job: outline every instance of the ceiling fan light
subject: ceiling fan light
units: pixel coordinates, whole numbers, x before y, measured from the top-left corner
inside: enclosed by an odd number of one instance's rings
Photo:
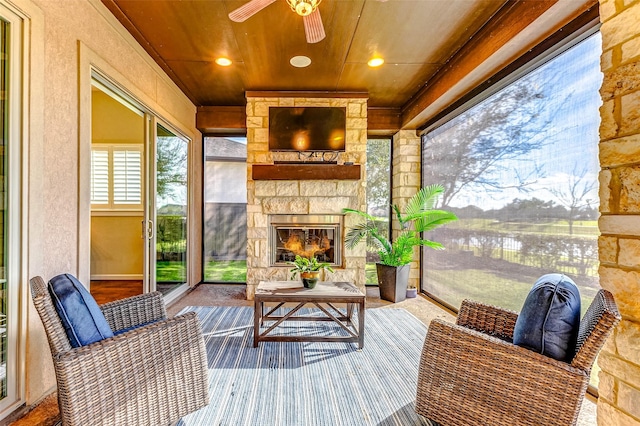
[[[286,0],[289,5],[294,12],[301,16],[306,16],[310,15],[314,11],[315,11],[318,6],[322,0]]]

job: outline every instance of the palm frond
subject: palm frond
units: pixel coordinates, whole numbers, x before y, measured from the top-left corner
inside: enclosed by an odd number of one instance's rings
[[[343,214],[347,214],[350,213],[355,214],[367,220],[367,221],[376,222],[381,221],[381,219],[373,216],[363,211],[347,208],[343,208],[342,211]]]
[[[364,238],[369,234],[377,233],[377,229],[374,223],[366,222],[362,222],[357,224],[350,228],[346,235],[345,240],[345,244],[347,248],[352,249]]]
[[[414,229],[418,232],[424,232],[429,231],[447,223],[455,221],[459,218],[453,213],[441,210],[429,210],[431,211],[426,211],[412,219],[414,221],[415,225]]]
[[[433,209],[438,197],[444,192],[444,187],[438,184],[434,184],[421,188],[408,202],[405,211],[407,216],[411,216],[418,213]]]

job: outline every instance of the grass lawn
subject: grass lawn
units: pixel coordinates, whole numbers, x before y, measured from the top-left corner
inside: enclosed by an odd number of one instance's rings
[[[156,261],[156,282],[186,282],[186,276],[185,263],[180,261]]]
[[[516,311],[520,311],[526,297],[534,283],[530,277],[506,276],[499,275],[489,270],[459,269],[435,270],[431,269],[426,271],[425,290],[435,294],[455,307],[459,307],[464,298],[470,299]],[[592,288],[582,287],[577,283],[581,296],[581,306],[583,315],[598,290]],[[437,291],[432,290],[437,287]]]
[[[246,260],[238,260],[234,261],[210,261],[205,264],[204,275],[204,281],[240,283],[246,282],[246,272],[247,274]]]

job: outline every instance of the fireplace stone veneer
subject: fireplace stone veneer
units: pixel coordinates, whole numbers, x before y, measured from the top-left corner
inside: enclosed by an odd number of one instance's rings
[[[269,243],[272,218],[288,215],[299,217],[308,216],[341,216],[342,222],[338,244],[342,252],[341,259],[335,262],[334,273],[324,270],[322,280],[330,281],[351,282],[364,291],[365,281],[366,250],[363,244],[353,249],[344,248],[344,230],[359,222],[353,215],[343,216],[341,211],[345,207],[362,210],[366,210],[365,177],[367,130],[367,96],[343,98],[320,97],[285,97],[269,96],[271,92],[247,92],[247,164],[248,170],[247,195],[247,299],[252,300],[259,281],[282,281],[291,280],[287,263],[273,261]],[[345,107],[347,115],[346,122],[345,152],[339,154],[335,167],[346,167],[345,162],[360,166],[359,178],[355,179],[351,176],[345,177],[338,174],[315,179],[292,176],[288,176],[283,179],[255,179],[252,173],[254,165],[266,165],[297,160],[295,154],[270,152],[268,146],[268,112],[270,106],[334,106]],[[313,164],[306,167],[313,168]]]

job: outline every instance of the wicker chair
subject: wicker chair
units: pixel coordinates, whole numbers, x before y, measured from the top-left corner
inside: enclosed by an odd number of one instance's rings
[[[570,364],[553,359],[511,343],[517,313],[465,300],[462,305],[455,325],[435,319],[430,324],[420,360],[415,411],[419,414],[443,425],[575,425],[584,395],[589,382],[591,368],[597,353],[612,330],[621,318],[611,293],[600,289],[581,321],[576,354]]]
[[[86,346],[72,348],[54,307],[44,280],[38,276],[30,280],[33,302],[42,320],[51,349],[58,387],[58,400],[63,425],[167,425],[208,404],[208,375],[206,354],[200,323],[194,312],[167,319],[162,294],[158,292],[145,294],[105,304],[100,306],[113,332],[142,324],[151,323]]]

